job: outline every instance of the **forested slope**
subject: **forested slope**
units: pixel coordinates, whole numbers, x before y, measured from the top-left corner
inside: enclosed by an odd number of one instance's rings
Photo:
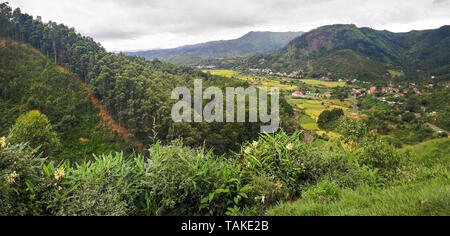
[[[109,128],[98,115],[98,109],[91,104],[90,96],[85,90],[84,84],[72,75],[64,72],[56,65],[38,51],[25,44],[1,39],[0,51],[0,137],[16,131],[10,129],[14,124],[18,117],[29,111],[38,110],[48,117],[61,142],[60,146],[56,148],[52,155],[59,158],[78,160],[91,157],[92,153],[97,153],[125,150],[124,140],[118,136],[115,138]]]
[[[245,82],[213,76],[186,67],[182,67],[164,63],[158,60],[148,61],[142,58],[125,56],[121,54],[108,53],[103,47],[88,37],[81,36],[72,28],[52,22],[44,23],[38,18],[34,19],[31,15],[21,13],[20,9],[13,10],[6,4],[0,4],[1,36],[29,44],[77,76],[92,89],[94,95],[108,111],[117,123],[129,131],[128,137],[130,141],[139,141],[144,145],[151,144],[159,140],[164,143],[176,139],[183,139],[186,145],[214,147],[217,152],[226,152],[230,149],[237,150],[242,142],[257,137],[261,124],[255,123],[174,123],[171,118],[171,110],[176,101],[170,99],[172,89],[179,87],[193,88],[195,79],[202,79],[204,87],[215,86],[220,88],[229,87],[244,87],[249,86]],[[292,118],[282,115],[283,123],[287,130],[292,131],[296,128],[290,126]],[[293,109],[286,103],[282,103],[281,114],[289,114]],[[9,66],[4,69],[9,70]]]

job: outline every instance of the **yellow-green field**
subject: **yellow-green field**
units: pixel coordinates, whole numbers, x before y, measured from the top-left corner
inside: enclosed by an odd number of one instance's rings
[[[236,77],[239,73],[235,71],[231,70],[203,70],[204,73],[212,73],[210,74],[219,76],[226,77],[232,78],[230,77]]]
[[[388,71],[391,75],[393,77],[397,77],[404,76],[404,72],[392,70],[388,70]]]
[[[350,107],[353,103],[349,100],[347,100],[342,102],[338,100],[318,100],[296,99],[289,99],[288,101],[294,108],[298,112],[303,111],[306,115],[299,116],[299,121],[302,127],[307,130],[319,131],[320,130],[317,124],[318,119],[321,113],[326,110],[330,110],[336,108],[343,109],[346,114],[350,115],[351,111]]]
[[[330,88],[339,87],[344,87],[346,86],[346,82],[336,82],[324,81],[312,79],[302,79],[301,81],[307,84],[312,85],[321,86]]]

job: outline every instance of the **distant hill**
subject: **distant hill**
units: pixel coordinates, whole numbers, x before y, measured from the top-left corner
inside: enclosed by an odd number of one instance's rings
[[[238,39],[230,40],[216,41],[199,44],[180,47],[172,49],[167,49],[131,52],[125,52],[125,55],[138,56],[142,56],[148,59],[158,58],[171,63],[181,65],[195,65],[201,63],[202,60],[207,59],[227,58],[247,56],[263,53],[270,53],[278,50],[284,47],[293,39],[301,35],[303,32],[251,32]]]
[[[280,50],[271,54],[251,56],[238,62],[230,60],[227,65],[227,60],[215,61],[215,65],[226,66],[244,66],[262,68],[270,68],[277,71],[288,72],[304,70],[315,76],[356,77],[360,76],[371,77],[386,77],[388,70],[395,70],[404,72],[407,76],[426,76],[433,75],[450,78],[450,26],[445,26],[435,30],[415,31],[407,33],[394,33],[387,31],[379,31],[368,28],[359,28],[354,25],[331,25],[318,28],[292,40],[287,46]]]

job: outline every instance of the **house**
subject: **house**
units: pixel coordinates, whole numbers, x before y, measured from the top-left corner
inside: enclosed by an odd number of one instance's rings
[[[306,98],[308,96],[305,96],[302,92],[298,91],[296,91],[291,95],[294,97]]]
[[[352,89],[354,93],[361,94],[363,93],[359,90],[355,88]]]

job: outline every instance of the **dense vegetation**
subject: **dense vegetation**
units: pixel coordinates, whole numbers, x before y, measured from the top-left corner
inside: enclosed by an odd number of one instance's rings
[[[96,153],[125,150],[126,146],[122,140],[111,135],[107,128],[100,124],[99,111],[91,103],[90,99],[81,82],[77,80],[71,75],[63,72],[51,61],[29,46],[10,41],[2,41],[4,45],[0,46],[0,136],[8,135],[11,130],[18,135],[17,142],[30,142],[31,147],[36,148],[40,145],[44,145],[42,150],[46,150],[45,143],[54,143],[50,139],[59,139],[61,145],[52,148],[52,152],[46,151],[47,154],[67,159],[81,159],[90,158],[92,153]],[[34,114],[26,115],[27,111],[38,110],[45,116],[44,123],[40,121],[40,115]],[[33,135],[38,135],[48,140],[34,139]],[[17,118],[23,115],[23,117],[16,122]],[[58,137],[53,137],[55,132]],[[80,138],[85,140],[81,143]]]
[[[440,137],[438,136],[447,137],[445,133],[439,134],[430,128],[428,124],[433,124],[445,130],[449,130],[448,121],[448,102],[450,98],[449,93],[449,88],[429,88],[430,91],[422,90],[424,93],[419,95],[413,92],[407,94],[403,97],[398,98],[394,98],[392,94],[384,95],[384,99],[395,101],[400,105],[390,105],[381,101],[381,98],[372,95],[367,96],[360,100],[359,104],[362,114],[363,121],[373,130],[385,137],[386,140],[397,147],[401,147],[404,145],[414,145],[432,139]],[[432,115],[431,112],[436,112],[436,116]]]
[[[296,214],[319,215],[326,214],[445,215],[449,213],[448,184],[448,139],[437,141],[416,148],[421,152],[407,151],[400,153],[381,141],[360,122],[343,117],[340,131],[345,138],[328,141],[317,139],[309,133],[297,133],[291,136],[281,132],[276,135],[262,135],[258,140],[243,146],[240,152],[227,156],[217,156],[208,150],[184,147],[180,140],[164,147],[158,143],[150,149],[147,156],[136,155],[126,156],[120,153],[100,155],[91,161],[75,165],[67,161],[59,162],[45,160],[27,145],[13,142],[15,134],[1,140],[0,157],[0,176],[6,180],[0,183],[0,215],[197,215],[233,215]],[[351,213],[345,210],[335,211],[345,204],[352,204]],[[277,204],[297,199],[302,199],[293,205]],[[373,198],[378,199],[381,195],[383,200],[369,203]],[[364,195],[359,201],[350,197]],[[415,189],[420,189],[420,194],[411,194]]]
[[[400,172],[401,178],[394,180],[391,186],[381,189],[376,187],[364,186],[359,187],[353,190],[347,189],[340,189],[338,186],[325,182],[308,190],[303,199],[292,204],[283,204],[269,211],[268,215],[317,216],[327,215],[340,216],[373,216],[388,215],[392,216],[443,215],[449,215],[450,200],[448,196],[450,192],[448,164],[449,163],[450,143],[448,139],[441,139],[439,140],[433,140],[411,147],[403,149],[401,153],[407,154],[404,163],[408,163]]]
[[[127,52],[125,55],[142,56],[148,59],[158,58],[165,61],[179,65],[200,65],[203,61],[208,59],[227,58],[247,56],[262,53],[269,53],[280,49],[288,44],[294,38],[302,34],[301,32],[251,32],[238,39],[233,40],[217,41],[182,47],[171,49],[154,50],[133,52]]]

